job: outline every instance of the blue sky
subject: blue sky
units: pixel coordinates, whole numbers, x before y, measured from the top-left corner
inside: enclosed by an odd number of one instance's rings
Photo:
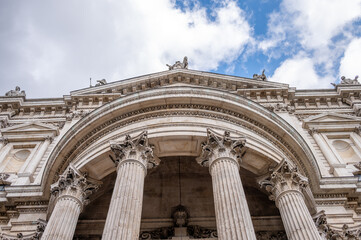
[[[248,77],[265,69],[269,80],[288,84],[299,89],[331,88],[330,82],[338,82],[341,75],[352,78],[361,73],[361,0],[247,0],[241,1],[223,0],[201,1],[159,0],[146,1],[142,0],[102,1],[94,0],[60,1],[21,0],[17,1],[5,0],[0,2],[0,95],[19,85],[26,93],[28,98],[57,97],[68,94],[73,90],[89,86],[89,77],[95,80],[105,78],[109,82],[145,74],[167,70],[165,64],[174,62],[188,56],[191,69]]]

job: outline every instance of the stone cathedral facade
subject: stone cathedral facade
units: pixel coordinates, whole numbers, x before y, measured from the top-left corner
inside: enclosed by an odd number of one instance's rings
[[[264,73],[248,78],[189,70],[186,59],[171,66],[170,70],[110,83],[102,80],[95,86],[70,92],[62,98],[44,99],[28,99],[19,87],[0,97],[0,239],[43,239],[47,240],[94,239],[114,240],[159,239],[284,240],[361,239],[361,86],[358,81],[345,78],[331,89],[299,90],[285,84],[268,81]]]

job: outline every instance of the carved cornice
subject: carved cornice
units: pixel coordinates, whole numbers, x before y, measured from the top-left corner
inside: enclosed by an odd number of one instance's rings
[[[308,182],[307,178],[301,175],[296,167],[292,167],[286,160],[283,160],[272,172],[270,176],[267,180],[262,180],[260,183],[261,187],[265,187],[266,191],[267,191],[271,194],[269,198],[271,200],[276,201],[276,205],[279,197],[286,192],[291,191],[297,191],[301,193],[303,189],[304,189],[308,186]]]
[[[69,166],[65,172],[61,175],[59,177],[58,181],[51,186],[51,192],[53,196],[58,199],[64,197],[71,197],[78,200],[78,202],[81,208],[89,202],[88,198],[93,192],[97,191],[99,187],[99,183],[91,182],[87,180],[87,174],[82,174],[74,169],[72,166]]]
[[[246,141],[245,137],[231,138],[230,136],[230,132],[226,131],[222,135],[210,129],[207,129],[207,141],[202,143],[202,151],[201,156],[197,158],[197,162],[201,165],[209,168],[216,159],[224,158],[233,159],[237,164],[239,166],[241,159],[241,155],[242,155]]]
[[[120,143],[111,143],[110,146],[116,157],[114,160],[114,162],[117,166],[122,164],[124,162],[131,160],[140,162],[145,169],[145,170],[151,168],[158,166],[160,162],[158,158],[154,156],[153,151],[153,147],[149,144],[146,130],[133,138],[129,136],[131,135],[126,135],[125,140]]]

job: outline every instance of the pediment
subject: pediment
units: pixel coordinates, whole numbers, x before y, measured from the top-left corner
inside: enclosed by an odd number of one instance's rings
[[[30,123],[25,123],[17,125],[2,129],[1,130],[2,135],[7,137],[11,136],[20,135],[32,135],[30,134],[36,135],[40,135],[55,136],[59,134],[59,130],[57,127],[50,125],[37,122],[28,122]]]
[[[303,120],[303,127],[308,129],[315,128],[321,129],[324,128],[349,128],[353,129],[354,127],[359,125],[361,122],[361,118],[349,115],[344,114],[328,113],[322,113],[324,114],[320,114],[313,116],[309,117]]]
[[[70,96],[79,96],[100,95],[109,93],[112,94],[125,95],[133,92],[137,92],[153,88],[165,87],[181,85],[184,86],[194,86],[218,89],[231,92],[244,91],[248,89],[253,91],[258,88],[267,89],[287,89],[289,88],[288,84],[284,84],[275,82],[257,80],[249,78],[234,76],[199,71],[186,69],[175,69],[142,76],[108,83],[104,85],[96,86],[78,90],[72,91]]]

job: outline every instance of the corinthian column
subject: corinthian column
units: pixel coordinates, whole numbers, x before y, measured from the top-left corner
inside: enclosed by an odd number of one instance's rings
[[[292,168],[284,159],[271,174],[270,179],[261,182],[261,186],[265,186],[266,190],[271,193],[270,199],[275,201],[276,205],[279,209],[282,220],[289,240],[321,240],[320,236],[313,220],[308,210],[304,200],[304,196],[302,191],[308,184],[307,178],[301,175],[296,168]]]
[[[128,134],[124,142],[111,144],[111,148],[116,157],[115,162],[117,166],[117,176],[105,225],[102,238],[104,240],[135,240],[139,238],[143,197],[144,179],[147,172],[147,168],[152,168],[159,164],[159,160],[153,156],[153,151],[148,142],[147,133],[143,131],[140,135],[131,138]]]
[[[202,144],[202,155],[196,161],[203,166],[209,167],[209,170],[212,177],[213,192],[214,196],[217,227],[217,233],[220,240],[243,240],[256,239],[254,230],[242,183],[239,172],[240,156],[246,141],[244,138],[231,138],[229,132],[225,132],[223,136],[208,129],[207,132],[207,142]]]
[[[70,166],[60,177],[58,181],[51,186],[51,191],[55,201],[55,206],[41,239],[44,240],[71,240],[73,237],[79,216],[85,204],[87,204],[89,195],[99,188],[97,185],[89,182],[85,176],[72,167]]]

